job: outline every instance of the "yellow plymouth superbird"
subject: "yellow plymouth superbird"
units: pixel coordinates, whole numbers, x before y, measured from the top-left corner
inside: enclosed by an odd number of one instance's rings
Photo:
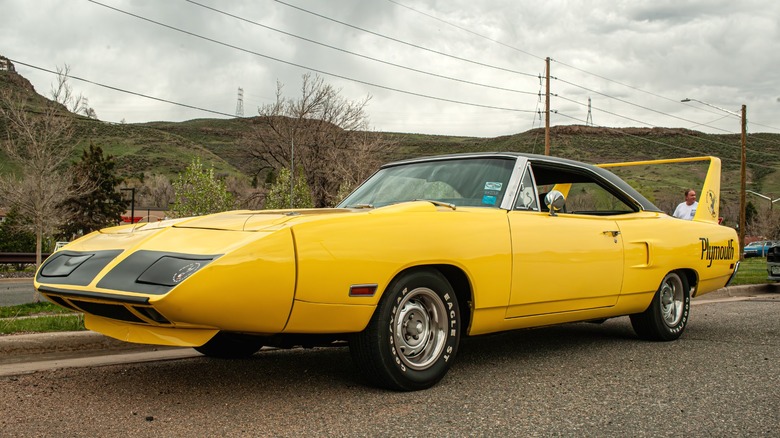
[[[334,209],[223,212],[212,215],[108,228],[82,237],[49,257],[36,273],[35,288],[53,302],[84,313],[86,328],[129,342],[193,347],[207,356],[230,358],[251,356],[263,346],[305,346],[347,341],[356,366],[372,384],[399,390],[420,390],[440,382],[453,362],[462,336],[578,321],[596,321],[627,314],[639,338],[663,341],[678,339],[688,322],[691,298],[726,286],[738,267],[739,247],[735,230],[718,224],[721,160],[711,157],[665,160],[661,163],[702,160],[710,162],[700,205],[692,221],[671,218],[606,168],[553,157],[510,153],[476,153],[413,159],[385,165]]]

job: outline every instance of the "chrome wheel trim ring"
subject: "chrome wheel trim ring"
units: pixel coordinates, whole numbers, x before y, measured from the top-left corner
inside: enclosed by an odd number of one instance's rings
[[[447,309],[441,298],[432,290],[421,286],[405,294],[399,303],[393,329],[394,345],[398,356],[406,367],[416,370],[424,370],[431,366],[441,355],[446,343],[447,319]]]
[[[679,324],[683,317],[684,295],[683,285],[681,279],[676,276],[670,276],[664,282],[659,293],[660,308],[662,317],[665,324],[669,327],[675,327]]]

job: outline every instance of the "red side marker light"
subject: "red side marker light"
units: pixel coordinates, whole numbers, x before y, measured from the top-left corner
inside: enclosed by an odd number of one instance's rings
[[[378,285],[374,284],[362,284],[358,285],[352,285],[350,288],[349,296],[356,297],[370,297],[374,295],[377,289]]]

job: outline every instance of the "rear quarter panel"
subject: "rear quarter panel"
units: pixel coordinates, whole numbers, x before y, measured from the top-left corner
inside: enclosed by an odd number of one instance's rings
[[[737,235],[734,229],[707,222],[681,220],[659,213],[646,213],[634,219],[620,220],[618,222],[624,241],[626,268],[622,293],[623,302],[638,294],[645,294],[638,307],[645,307],[667,273],[675,270],[684,269],[694,273],[697,281],[695,292],[697,296],[714,290],[724,286],[733,272],[739,257]]]

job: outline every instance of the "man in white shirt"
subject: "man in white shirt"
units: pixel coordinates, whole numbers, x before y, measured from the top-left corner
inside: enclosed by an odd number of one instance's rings
[[[696,200],[696,192],[692,189],[685,189],[685,201],[679,204],[676,208],[673,214],[674,217],[687,220],[692,220],[696,213],[698,203]]]

